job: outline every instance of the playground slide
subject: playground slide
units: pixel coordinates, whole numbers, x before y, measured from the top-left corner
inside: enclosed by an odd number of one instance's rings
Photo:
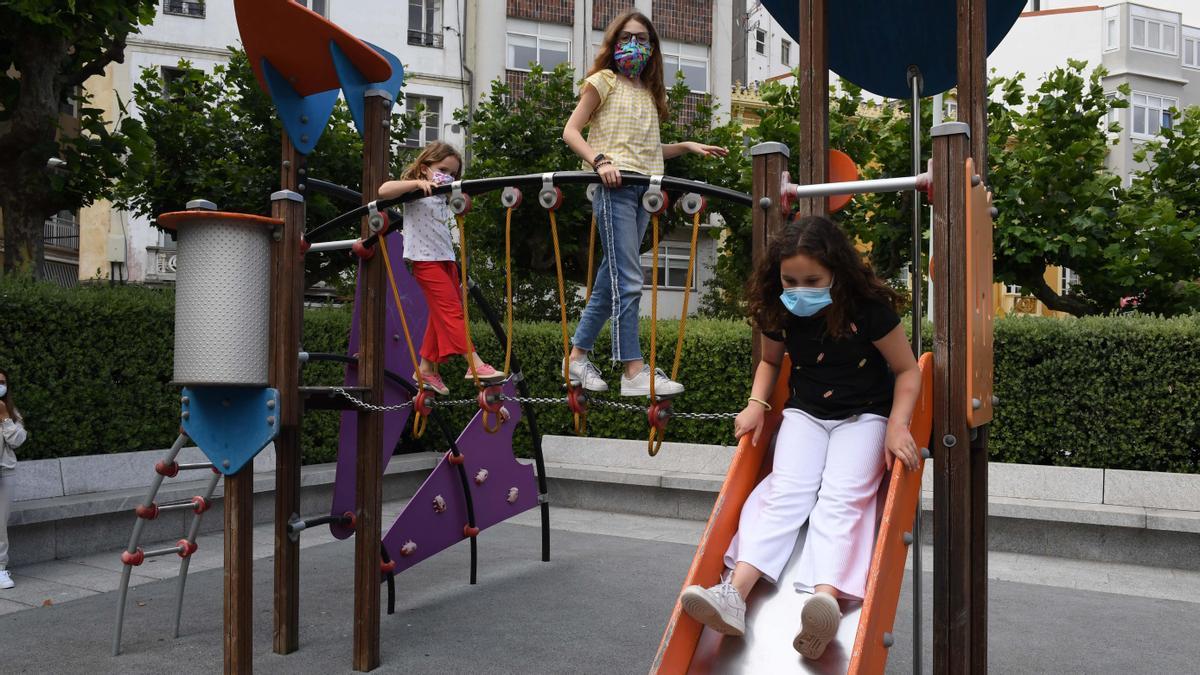
[[[907,555],[906,533],[910,533],[920,493],[921,471],[911,472],[897,464],[881,483],[880,496],[883,508],[864,602],[841,602],[844,616],[837,638],[819,661],[805,661],[793,650],[792,643],[806,596],[793,590],[799,556],[808,528],[801,529],[795,549],[776,586],[759,583],[748,599],[746,638],[725,637],[702,626],[683,613],[677,600],[650,672],[663,675],[690,673],[773,673],[794,672],[867,674],[883,672],[888,654],[884,636],[892,631]],[[781,418],[778,412],[768,416],[768,426],[758,444],[751,443],[749,436],[743,438],[730,467],[684,583],[708,586],[718,582],[723,566],[723,555],[737,528],[741,507],[757,483],[770,472],[770,446]],[[922,393],[913,417],[912,433],[919,448],[928,447],[932,423],[932,354],[921,356]],[[790,366],[786,360],[771,400],[773,410],[781,411],[787,397]]]

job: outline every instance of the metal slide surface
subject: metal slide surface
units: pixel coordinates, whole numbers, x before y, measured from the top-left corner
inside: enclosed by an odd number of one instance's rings
[[[864,602],[841,602],[843,617],[837,637],[819,661],[804,660],[792,647],[792,640],[800,626],[801,609],[808,596],[794,590],[798,565],[808,526],[801,529],[796,546],[777,584],[758,583],[747,601],[747,635],[743,638],[725,637],[696,623],[676,604],[650,672],[658,674],[835,673],[883,673],[888,653],[882,637],[892,630],[908,548],[905,534],[910,533],[920,490],[921,471],[896,470],[885,474],[880,489],[881,519]],[[744,437],[724,483],[684,584],[710,585],[716,583],[723,567],[722,557],[734,533],[742,504],[769,467],[766,440],[755,446]],[[928,447],[932,423],[932,354],[924,354],[920,360],[923,390],[911,424],[914,439],[920,448]],[[790,369],[784,367],[771,402],[776,411],[781,409],[787,393],[786,376]],[[779,422],[775,413],[767,431],[774,432]]]

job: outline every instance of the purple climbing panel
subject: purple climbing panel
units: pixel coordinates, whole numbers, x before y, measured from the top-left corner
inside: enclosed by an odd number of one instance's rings
[[[357,434],[357,413],[353,411],[342,412],[334,494],[330,513],[336,515],[355,510]],[[387,249],[414,345],[418,349],[423,338],[428,314],[428,309],[419,286],[409,273],[403,259],[403,237],[398,231],[387,236]],[[400,316],[391,291],[388,287],[385,292],[387,314],[385,340],[385,368],[404,378],[410,378],[415,369],[406,344]],[[399,411],[385,413],[381,467],[385,468],[410,416],[410,407]],[[384,385],[384,405],[396,405],[409,400],[410,396],[403,387],[385,378]],[[349,341],[349,354],[354,355],[359,349],[359,321],[361,284],[356,292],[355,305]],[[342,539],[352,536],[354,530],[336,522],[330,526],[335,537]],[[344,382],[348,386],[357,385],[357,371],[355,366],[347,365]]]
[[[482,530],[539,505],[534,466],[517,462],[512,449],[513,432],[521,418],[520,406],[512,402],[504,406],[510,416],[496,433],[488,433],[483,427],[482,412],[477,413],[458,439],[457,444],[464,458],[464,467],[473,503],[477,527]],[[398,573],[465,539],[464,528],[468,523],[466,502],[458,467],[450,463],[448,452],[411,499],[383,539],[383,544]],[[507,381],[502,389],[507,396],[516,396],[513,384]]]

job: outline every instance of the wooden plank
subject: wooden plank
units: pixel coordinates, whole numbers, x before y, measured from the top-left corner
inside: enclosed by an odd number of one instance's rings
[[[798,37],[799,53],[800,113],[800,135],[797,153],[798,169],[794,182],[802,185],[828,182],[828,97],[829,77],[827,51],[826,0],[799,0],[800,25]],[[826,197],[799,199],[799,215],[828,215],[828,202]]]
[[[362,672],[373,670],[380,665],[380,556],[383,418],[379,413],[360,411],[358,417],[356,484],[356,515],[354,599],[353,669]],[[362,263],[360,270],[360,317],[359,386],[370,388],[372,401],[383,401],[385,314],[386,285],[382,257],[377,255]],[[389,161],[389,130],[392,101],[380,92],[368,90],[365,104],[362,193],[365,204],[374,199],[380,185],[386,180]],[[365,216],[360,227],[364,238],[371,233]]]
[[[987,621],[988,613],[987,585],[988,581],[988,533],[987,529],[988,501],[988,433],[990,428],[986,425],[974,430],[978,434],[971,444],[971,527],[972,531],[970,555],[972,577],[971,584],[971,656],[970,673],[987,673],[988,637]]]
[[[753,182],[752,187],[752,268],[756,266],[761,256],[765,254],[770,237],[782,228],[785,222],[785,217],[781,208],[781,182],[783,173],[788,169],[789,153],[786,145],[770,143],[764,143],[751,148]],[[752,339],[752,359],[751,374],[755,372],[761,356],[761,333],[755,328]],[[763,209],[761,205],[764,198],[769,200],[769,206]]]
[[[298,391],[300,338],[302,326],[304,263],[300,242],[304,226],[305,206],[303,201],[281,198],[272,202],[272,215],[284,222],[279,239],[272,242],[269,378],[271,385],[279,391],[279,432],[275,440],[276,480],[274,550],[273,651],[278,654],[287,654],[299,649],[299,545],[288,536],[288,520],[299,511],[301,455],[299,429],[302,413]],[[297,152],[285,133],[282,140],[281,190],[296,191],[305,157]]]
[[[934,132],[934,208],[935,278],[933,299],[935,312],[934,440],[932,446],[934,457],[934,674],[971,673],[971,513],[971,462],[964,398],[967,394],[966,361],[966,334],[967,306],[964,290],[966,274],[965,253],[966,163],[969,139],[965,131],[946,126],[950,134]]]
[[[986,180],[988,175],[986,98],[987,86],[987,52],[986,29],[987,0],[957,0],[958,36],[957,54],[958,84],[957,88],[958,104],[958,119],[971,127],[970,156],[975,160],[977,172]]]
[[[252,551],[253,541],[253,464],[249,464],[236,474],[225,477],[224,504],[224,558],[225,562],[223,611],[224,615],[224,672],[228,675],[248,674],[252,672],[253,643]]]

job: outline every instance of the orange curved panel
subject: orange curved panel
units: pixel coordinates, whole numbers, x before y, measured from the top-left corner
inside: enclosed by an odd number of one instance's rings
[[[883,640],[884,633],[892,632],[909,546],[904,540],[905,534],[911,532],[920,496],[924,459],[915,471],[910,471],[897,461],[890,472],[889,485],[872,559],[866,591],[848,673],[855,675],[879,674],[885,671],[888,652]],[[933,425],[933,354],[925,352],[919,360],[922,388],[909,429],[918,448],[928,448]]]
[[[831,148],[828,152],[828,182],[846,182],[858,180],[859,176],[858,168],[850,156],[842,151]],[[827,198],[827,207],[830,214],[839,211],[845,207],[854,196],[850,194],[831,196]]]
[[[278,219],[250,214],[202,210],[191,210],[165,213],[158,216],[155,221],[158,226],[174,231],[181,224],[189,221],[218,219],[229,222],[250,225],[259,225],[269,227],[283,226],[283,221]]]
[[[390,79],[391,68],[386,59],[360,40],[315,12],[291,0],[234,0],[235,13],[244,48],[261,88],[267,90],[261,63],[265,58],[285,77],[301,97],[341,87],[328,47],[331,42],[337,44],[368,82],[381,82]]]
[[[782,418],[781,413],[789,395],[788,378],[791,369],[790,360],[785,356],[770,402],[773,410],[766,415],[766,422],[758,444],[751,443],[751,435],[742,437],[714,506],[683,585],[699,584],[706,587],[717,583],[724,567],[723,556],[738,527],[741,507],[765,473],[763,465],[768,449]],[[665,675],[675,675],[687,672],[704,626],[683,613],[681,603],[677,599],[650,672]]]

